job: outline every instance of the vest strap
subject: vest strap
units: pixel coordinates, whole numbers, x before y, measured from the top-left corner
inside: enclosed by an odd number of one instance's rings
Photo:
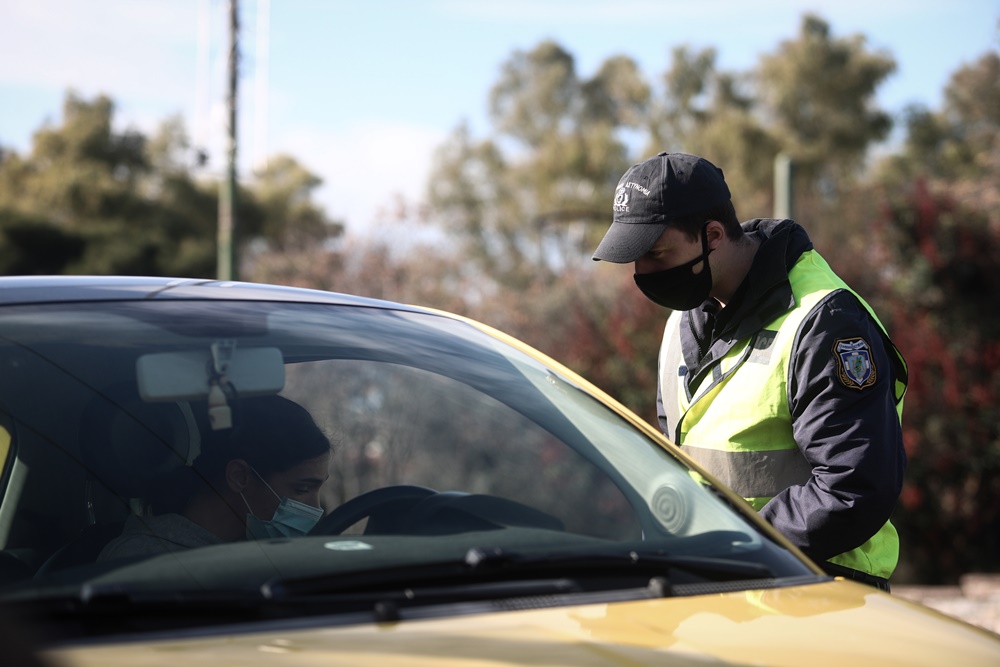
[[[683,364],[681,347],[678,341],[678,345],[662,345],[658,371],[660,386],[660,397],[665,420],[662,425],[662,429],[667,438],[674,442],[679,444],[679,438],[678,427],[682,416],[678,398],[683,380],[679,375],[679,370]],[[669,317],[665,326],[664,342],[677,339],[677,333],[681,315],[680,311],[674,311]]]

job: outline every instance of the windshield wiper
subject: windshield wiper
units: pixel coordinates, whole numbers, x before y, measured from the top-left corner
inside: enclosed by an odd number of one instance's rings
[[[57,596],[35,592],[12,601],[26,617],[48,624],[59,638],[108,634],[130,634],[287,618],[336,615],[345,623],[366,619],[387,622],[455,611],[454,605],[473,605],[468,609],[497,611],[668,597],[781,585],[768,566],[739,560],[636,551],[530,554],[496,548],[472,548],[459,558],[413,565],[285,580],[275,579],[259,587],[240,590],[163,591],[138,589],[126,584],[89,584]]]
[[[460,559],[357,572],[330,574],[300,579],[271,580],[260,587],[264,598],[276,600],[349,593],[369,594],[411,591],[410,600],[417,594],[412,591],[458,591],[461,586],[474,586],[478,594],[484,591],[481,586],[487,584],[500,588],[507,586],[511,594],[521,594],[519,587],[540,586],[550,592],[607,588],[618,582],[621,587],[644,586],[654,578],[667,583],[678,577],[686,583],[752,580],[775,577],[771,568],[763,564],[732,559],[631,551],[610,553],[563,554],[527,554],[496,548],[472,548]],[[668,584],[664,594],[671,594]]]
[[[653,576],[662,576],[678,570],[712,581],[752,579],[773,577],[774,573],[769,567],[760,563],[723,558],[630,551],[626,553],[582,554],[550,554],[539,556],[507,553],[500,549],[485,550],[471,549],[466,554],[466,563],[475,568],[492,568],[513,569],[519,572],[561,570],[583,574],[598,575],[616,572],[629,573],[647,573]]]

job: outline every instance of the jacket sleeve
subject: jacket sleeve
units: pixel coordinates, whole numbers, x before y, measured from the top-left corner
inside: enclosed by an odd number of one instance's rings
[[[846,289],[833,293],[804,320],[791,353],[788,390],[794,440],[813,470],[809,482],[786,489],[761,508],[761,515],[813,559],[824,560],[862,545],[888,520],[901,491],[906,461],[894,390],[897,367],[895,354],[880,328],[857,298]]]

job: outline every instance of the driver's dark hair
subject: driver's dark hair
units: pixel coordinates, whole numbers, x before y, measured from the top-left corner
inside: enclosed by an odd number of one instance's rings
[[[312,459],[331,451],[331,443],[304,407],[284,397],[274,395],[231,400],[233,428],[217,430],[202,428],[201,453],[194,461],[193,467],[198,476],[214,485],[223,483],[226,465],[233,459],[244,459],[265,479],[272,474],[285,471],[304,461]]]
[[[699,240],[702,228],[708,220],[718,220],[722,225],[728,238],[738,240],[744,236],[743,230],[735,211],[734,204],[730,200],[721,205],[679,218],[671,220],[669,224],[682,232],[691,240]]]

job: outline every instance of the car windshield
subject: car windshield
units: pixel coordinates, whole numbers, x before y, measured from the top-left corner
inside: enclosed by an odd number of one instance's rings
[[[280,602],[288,615],[306,613],[292,602],[323,600],[322,613],[362,609],[387,600],[448,602],[497,597],[500,584],[510,586],[508,595],[566,595],[646,587],[651,580],[667,581],[673,594],[708,583],[753,587],[812,574],[808,567],[763,534],[655,438],[570,377],[473,323],[418,309],[319,303],[163,299],[8,306],[0,309],[0,448],[3,499],[0,508],[0,600],[21,604],[74,600],[89,614],[96,600],[132,605],[183,600]]]

